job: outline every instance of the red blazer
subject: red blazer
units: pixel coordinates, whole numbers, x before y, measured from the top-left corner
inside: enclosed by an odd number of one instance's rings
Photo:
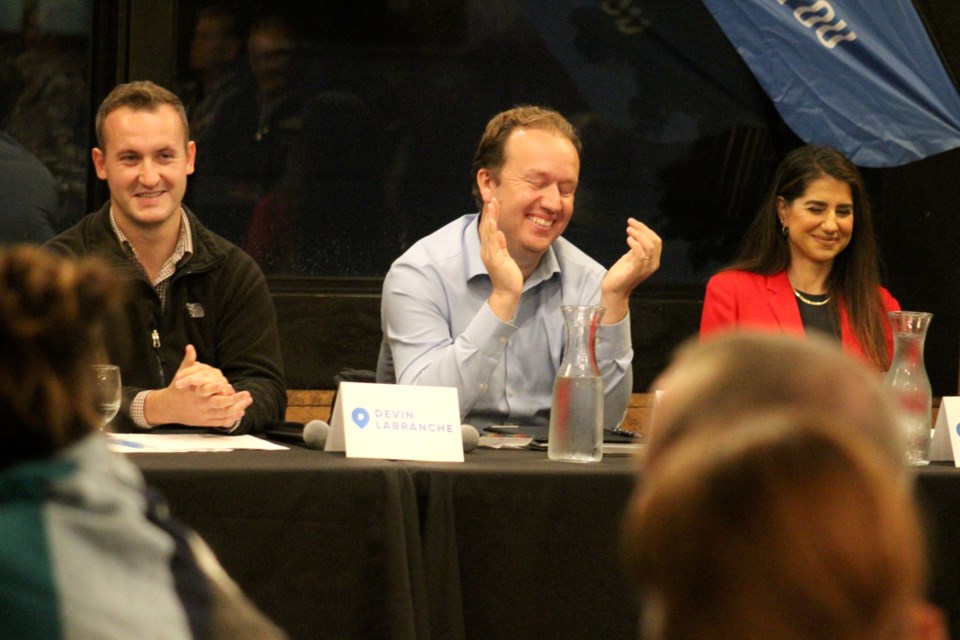
[[[729,270],[718,273],[710,279],[707,285],[700,327],[701,337],[735,326],[743,328],[803,334],[804,330],[801,319],[797,300],[785,272],[769,276],[736,270]],[[866,356],[853,331],[845,305],[840,305],[841,342],[843,350],[866,360]],[[886,289],[880,287],[881,302],[887,311],[900,310],[900,305]],[[892,335],[889,325],[885,322],[888,351],[892,359],[893,348]]]

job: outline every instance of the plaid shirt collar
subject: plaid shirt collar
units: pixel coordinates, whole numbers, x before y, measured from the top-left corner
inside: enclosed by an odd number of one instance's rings
[[[185,255],[192,254],[193,250],[192,232],[189,221],[184,210],[180,207],[181,224],[178,239],[173,252],[163,265],[155,281],[150,283],[156,288],[173,275],[178,263]],[[110,207],[109,217],[111,226],[123,249],[132,262],[144,273],[147,274],[137,255],[136,251],[118,225],[115,218],[112,206]]]

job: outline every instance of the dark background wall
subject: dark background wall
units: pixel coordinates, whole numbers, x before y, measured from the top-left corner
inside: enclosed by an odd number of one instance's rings
[[[636,390],[644,390],[664,366],[676,345],[696,333],[705,280],[731,258],[778,159],[798,142],[698,0],[613,2],[571,1],[430,2],[398,3],[307,3],[278,0],[268,7],[296,15],[311,36],[317,61],[341,71],[330,76],[390,114],[396,136],[390,139],[394,171],[380,184],[381,198],[368,214],[381,225],[397,225],[380,252],[386,263],[417,238],[472,207],[469,191],[469,159],[484,122],[497,110],[522,102],[542,102],[560,109],[576,122],[585,139],[582,182],[570,238],[604,264],[610,264],[622,250],[619,230],[626,215],[640,215],[664,237],[666,247],[662,272],[637,290],[632,306]],[[877,214],[886,284],[904,307],[935,313],[927,344],[927,366],[937,396],[958,393],[958,320],[956,204],[960,179],[960,152],[952,151],[901,168],[865,171]],[[379,290],[383,269],[334,264],[311,273],[268,273],[280,320],[289,386],[331,388],[336,372],[345,367],[374,368],[379,341]],[[96,0],[91,103],[95,105],[116,81],[146,77],[173,86],[183,72],[183,56],[197,0]],[[960,7],[931,0],[916,3],[949,66],[960,69]],[[334,225],[317,223],[316,252],[335,246]],[[315,220],[349,220],[353,211],[317,211]],[[91,178],[90,207],[98,206],[106,194]]]
[[[288,386],[292,388],[335,388],[334,377],[344,368],[375,369],[381,337],[380,322],[380,281],[376,279],[345,281],[330,280],[313,282],[306,287],[302,281],[273,279],[271,283],[279,319]],[[696,334],[702,303],[702,287],[647,286],[631,300],[631,322],[635,353],[633,365],[636,391],[643,391],[663,369],[673,349],[685,339]]]

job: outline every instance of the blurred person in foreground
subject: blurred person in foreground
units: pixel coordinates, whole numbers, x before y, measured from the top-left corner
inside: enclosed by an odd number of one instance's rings
[[[629,299],[633,289],[659,269],[662,239],[643,223],[630,217],[624,234],[628,251],[608,270],[560,236],[572,218],[579,177],[581,144],[578,132],[561,114],[546,108],[525,105],[499,113],[488,122],[473,159],[473,193],[481,213],[465,215],[419,241],[392,264],[384,282],[381,318],[384,337],[378,362],[377,381],[458,387],[461,416],[475,424],[547,425],[554,381],[561,360],[564,338],[563,305],[602,305],[605,309],[597,339],[597,363],[603,377],[605,394],[604,423],[613,428],[622,421],[632,389]]]
[[[97,176],[109,185],[110,201],[47,244],[58,253],[80,256],[92,254],[101,256],[130,283],[131,299],[126,306],[127,330],[110,336],[111,359],[121,367],[124,390],[122,409],[114,423],[118,430],[203,427],[236,434],[258,432],[284,417],[286,394],[275,310],[263,273],[249,255],[208,229],[182,203],[198,149],[191,139],[184,107],[176,95],[147,80],[117,85],[103,101],[96,116],[97,147],[91,153]]]
[[[894,349],[886,312],[900,309],[898,302],[880,284],[878,251],[872,215],[862,176],[854,165],[836,149],[807,144],[790,152],[778,167],[770,189],[746,235],[739,258],[732,266],[712,277],[707,285],[699,335],[706,336],[731,327],[808,334],[816,330],[837,340],[845,350],[886,371]]]
[[[123,456],[109,451],[94,408],[91,364],[103,361],[105,321],[121,309],[122,281],[99,259],[61,260],[39,247],[23,245],[0,252],[0,406],[3,410],[4,447],[0,451],[0,625],[0,636],[19,640],[69,638],[129,639],[280,638],[284,635],[246,600],[199,537],[169,517],[166,506],[145,487],[141,473]]]
[[[843,352],[828,338],[816,334],[805,338],[787,334],[731,332],[706,341],[689,340],[679,348],[666,369],[653,384],[658,393],[648,433],[648,442],[643,459],[648,466],[688,434],[703,430],[714,433],[735,425],[751,414],[787,409],[810,409],[832,417],[845,429],[864,433],[884,451],[892,467],[905,471],[905,444],[897,421],[895,409],[883,389],[881,375],[874,368]]]
[[[623,542],[630,573],[636,578],[641,594],[641,639],[646,640],[865,640],[946,640],[945,616],[924,599],[926,564],[925,543],[911,484],[903,474],[891,473],[887,453],[871,438],[822,411],[757,413],[723,429],[703,429],[686,435],[648,466],[627,511]]]

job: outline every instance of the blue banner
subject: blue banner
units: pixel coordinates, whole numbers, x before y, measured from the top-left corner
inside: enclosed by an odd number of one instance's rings
[[[897,166],[960,146],[960,98],[911,0],[702,0],[776,106],[785,121],[803,141],[837,146],[858,166],[873,167]]]

